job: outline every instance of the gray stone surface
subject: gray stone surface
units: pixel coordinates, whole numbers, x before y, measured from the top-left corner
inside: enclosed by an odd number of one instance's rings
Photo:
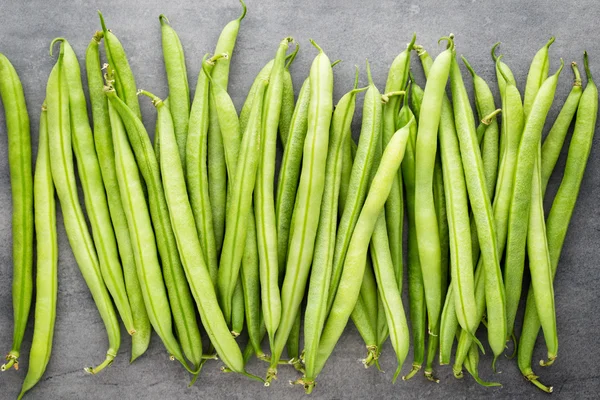
[[[307,41],[313,37],[332,58],[344,60],[335,69],[335,100],[351,87],[355,63],[361,66],[361,82],[366,82],[364,59],[371,60],[376,85],[384,87],[388,65],[417,31],[418,42],[437,54],[436,39],[453,31],[456,36],[457,52],[466,55],[475,69],[492,84],[496,95],[494,67],[488,52],[495,41],[504,42],[500,48],[523,90],[528,65],[536,51],[554,34],[558,39],[551,49],[551,70],[556,70],[560,58],[581,62],[584,48],[589,51],[592,69],[600,80],[599,9],[595,0],[572,2],[523,1],[456,1],[452,6],[429,0],[409,2],[388,0],[373,2],[352,0],[318,1],[249,1],[249,13],[243,22],[232,66],[230,90],[239,109],[256,73],[273,55],[279,39],[292,34],[303,46],[292,70],[297,91],[316,52]],[[241,11],[236,1],[129,1],[35,1],[3,0],[0,4],[0,49],[14,64],[22,80],[30,112],[34,152],[36,148],[40,106],[44,97],[46,80],[55,60],[47,54],[51,39],[62,35],[70,41],[81,60],[92,33],[100,27],[95,9],[102,8],[108,24],[124,43],[139,86],[165,97],[167,90],[160,44],[159,13],[166,14],[180,35],[187,57],[190,85],[194,89],[202,55],[212,51],[221,28]],[[121,351],[113,366],[98,376],[86,376],[82,368],[102,361],[107,344],[104,328],[71,253],[59,215],[59,298],[53,354],[41,383],[27,395],[32,399],[88,399],[281,398],[304,398],[303,390],[286,383],[298,375],[290,368],[281,368],[280,379],[268,389],[237,375],[219,373],[220,362],[207,363],[196,386],[187,388],[189,377],[177,363],[169,362],[165,350],[155,334],[147,354],[128,366],[129,340],[124,333]],[[561,355],[553,368],[536,368],[544,381],[555,385],[556,398],[597,398],[600,386],[597,362],[600,357],[600,340],[596,304],[599,300],[600,224],[600,167],[597,136],[565,244],[555,285]],[[420,376],[408,382],[390,383],[396,360],[388,343],[381,361],[385,373],[364,369],[358,361],[364,354],[362,343],[351,323],[320,377],[313,397],[331,399],[376,397],[381,398],[544,398],[540,392],[521,378],[515,360],[501,359],[498,363],[499,375],[491,372],[489,355],[482,358],[481,376],[504,383],[502,388],[484,389],[467,376],[461,381],[454,379],[448,366],[435,368],[441,382],[433,385]],[[0,352],[8,351],[12,340],[11,271],[11,210],[6,135],[0,134],[0,311]],[[0,398],[15,399],[27,368],[33,321],[32,314],[22,351],[21,369],[0,374]],[[572,73],[565,68],[548,121],[553,121],[571,86]],[[565,159],[564,150],[549,187],[549,199],[556,191]],[[146,126],[154,127],[155,113],[148,100],[141,99]],[[262,375],[265,365],[253,360],[248,369]],[[421,68],[415,60],[412,65],[419,82],[423,83]],[[543,341],[539,338],[535,360],[544,356]],[[354,136],[358,135],[360,107],[357,107]],[[0,114],[0,130],[5,133],[4,112]],[[407,372],[411,358],[410,354],[403,371]]]

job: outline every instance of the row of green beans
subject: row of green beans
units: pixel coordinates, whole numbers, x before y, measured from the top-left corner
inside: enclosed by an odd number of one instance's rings
[[[383,93],[377,88],[367,60],[368,86],[360,88],[358,66],[353,86],[333,107],[334,65],[323,49],[311,39],[317,52],[296,100],[290,68],[300,48],[290,36],[277,45],[273,58],[258,72],[239,115],[228,90],[229,70],[246,7],[242,0],[242,14],[224,27],[213,54],[204,55],[193,100],[190,96],[184,50],[176,31],[164,15],[159,17],[169,95],[164,100],[137,86],[123,46],[100,15],[101,29],[93,35],[84,57],[93,121],[90,125],[78,58],[66,38],[56,38],[61,50],[49,77],[40,122],[37,160],[32,174],[29,118],[19,77],[7,58],[0,54],[0,91],[6,114],[13,207],[13,278],[14,342],[2,370],[17,368],[33,293],[33,224],[37,243],[35,326],[28,370],[19,399],[41,379],[51,354],[56,313],[58,253],[54,195],[56,191],[71,248],[105,326],[109,344],[104,362],[84,370],[94,375],[111,364],[121,348],[119,317],[132,338],[131,362],[146,353],[154,329],[171,358],[180,362],[195,382],[207,360],[219,358],[225,370],[271,385],[281,365],[291,364],[302,374],[295,382],[311,393],[351,318],[366,346],[365,366],[378,365],[383,345],[389,337],[398,363],[392,381],[399,377],[413,341],[412,368],[402,379],[410,379],[423,369],[426,378],[435,382],[434,364],[449,365],[456,345],[452,370],[459,379],[464,367],[481,386],[498,386],[479,377],[480,352],[485,350],[477,332],[484,325],[495,364],[512,340],[521,374],[542,390],[551,391],[533,372],[531,362],[537,335],[541,328],[549,358],[541,366],[554,364],[558,353],[558,331],[553,281],[591,148],[598,109],[598,95],[585,54],[586,90],[576,63],[572,63],[575,84],[544,141],[543,131],[564,63],[549,77],[551,38],[532,60],[523,97],[508,65],[491,48],[502,105],[497,109],[489,83],[462,57],[473,83],[476,111],[471,106],[452,34],[441,39],[448,45],[435,59],[413,39],[391,64]],[[562,181],[547,217],[543,198],[574,119],[575,124]],[[138,95],[149,97],[158,112],[153,144],[142,120]],[[531,277],[521,333],[514,329],[527,264]],[[416,51],[427,80],[422,89],[410,71],[412,51]],[[364,96],[358,144],[353,139],[352,126],[358,95]],[[268,366],[265,379],[248,372],[246,365],[253,354]],[[407,272],[408,314],[402,301],[405,263]],[[283,157],[276,180],[277,142],[283,146]],[[241,333],[248,342],[243,352],[237,339]],[[76,181],[77,172],[84,197],[82,206]],[[405,261],[403,247],[406,236],[408,253]],[[262,348],[267,335],[269,351]]]

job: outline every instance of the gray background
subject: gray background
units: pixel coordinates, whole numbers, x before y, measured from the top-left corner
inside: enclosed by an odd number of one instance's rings
[[[417,31],[418,41],[436,55],[439,51],[436,42],[439,37],[454,32],[458,54],[464,54],[481,76],[489,81],[496,95],[494,68],[488,51],[494,42],[502,40],[501,52],[514,72],[522,90],[529,64],[536,51],[554,34],[558,39],[551,49],[551,71],[556,70],[560,59],[582,62],[583,49],[589,50],[592,70],[600,81],[599,8],[594,0],[571,2],[539,1],[457,1],[445,6],[435,1],[359,1],[258,1],[248,0],[248,16],[243,22],[231,69],[230,91],[239,110],[256,73],[273,55],[279,39],[292,34],[303,46],[291,70],[297,91],[316,52],[307,41],[313,37],[332,58],[344,60],[335,69],[335,101],[352,86],[355,63],[361,66],[361,81],[365,83],[364,60],[370,58],[376,85],[383,88],[390,63]],[[37,146],[37,130],[46,81],[55,59],[48,56],[48,46],[53,37],[66,36],[83,62],[84,51],[94,31],[100,27],[95,9],[103,10],[108,25],[124,43],[139,86],[166,97],[167,89],[160,43],[159,13],[165,13],[179,34],[187,56],[190,87],[194,89],[202,55],[213,50],[221,28],[241,12],[236,0],[216,1],[122,2],[117,0],[93,1],[33,1],[3,0],[0,4],[0,50],[12,61],[22,80],[30,113],[34,152]],[[114,364],[98,376],[86,376],[82,368],[102,361],[107,344],[104,329],[88,290],[75,263],[62,226],[59,221],[59,295],[53,355],[42,381],[28,394],[29,398],[59,399],[158,398],[303,398],[303,390],[286,383],[298,375],[290,368],[280,368],[280,379],[268,389],[237,375],[219,373],[220,362],[207,363],[196,386],[187,388],[189,377],[177,363],[169,362],[163,346],[155,335],[147,354],[128,366],[129,340],[123,333],[123,346]],[[561,354],[553,368],[535,368],[546,382],[555,385],[555,397],[573,398],[598,397],[600,381],[596,360],[600,359],[599,324],[595,308],[598,298],[600,246],[598,137],[594,145],[563,253],[555,285]],[[465,398],[489,396],[496,398],[543,398],[540,392],[521,378],[514,360],[500,359],[498,375],[491,373],[489,356],[481,358],[481,376],[503,382],[503,388],[484,389],[467,376],[461,382],[453,378],[449,367],[435,368],[441,383],[429,383],[420,375],[408,382],[390,383],[396,360],[388,342],[381,361],[385,373],[364,369],[358,361],[364,354],[363,343],[351,323],[319,379],[313,397],[333,399],[374,397],[385,398]],[[9,351],[12,336],[12,307],[10,285],[12,272],[10,231],[11,209],[6,134],[0,134],[0,283],[0,352]],[[0,398],[16,398],[26,371],[33,323],[33,309],[22,352],[20,371],[0,374]],[[553,121],[571,86],[572,74],[567,67],[561,78],[549,120]],[[153,128],[155,113],[148,100],[141,100],[146,125]],[[263,375],[267,366],[255,360],[249,366],[250,371]],[[560,181],[560,172],[553,177],[548,188],[550,200]],[[539,339],[534,360],[544,357],[544,345]],[[413,59],[413,70],[423,85],[420,66]],[[357,106],[354,136],[358,136],[360,110]],[[562,171],[566,154],[564,150],[556,170]],[[403,373],[407,372],[413,355],[409,355]],[[4,133],[4,116],[1,112],[0,125]]]

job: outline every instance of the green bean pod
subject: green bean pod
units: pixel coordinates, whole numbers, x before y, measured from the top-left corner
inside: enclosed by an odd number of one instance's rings
[[[180,40],[176,32],[171,25],[167,17],[162,14],[158,17],[161,25],[161,30],[163,57],[168,83],[171,114],[173,115],[174,126],[181,159],[185,166],[186,145],[190,110],[190,97],[184,51]]]
[[[502,56],[496,56],[495,52],[497,47],[501,44],[498,42],[492,46],[491,51],[491,55],[494,62],[495,66],[496,75],[501,102],[504,103],[505,99],[504,98],[505,88],[507,84],[511,84],[516,87],[516,82],[513,74],[509,66],[502,61],[501,60]],[[505,152],[506,144],[505,136],[504,131],[504,126],[502,123],[501,127],[500,144],[500,157],[501,161]]]
[[[92,238],[88,230],[83,212],[79,202],[73,162],[73,152],[71,146],[71,126],[69,108],[69,90],[63,64],[64,56],[64,46],[61,46],[60,54],[48,80],[46,91],[48,132],[51,170],[54,183],[61,207],[65,229],[76,261],[90,291],[104,323],[108,335],[109,345],[105,361],[96,367],[86,368],[86,372],[95,374],[111,364],[118,352],[120,345],[120,327],[110,296],[101,275],[97,256]]]
[[[278,250],[278,262],[279,280],[283,280],[288,251],[290,228],[298,186],[304,143],[308,126],[308,116],[310,93],[310,81],[308,77],[302,85],[292,117],[279,173],[275,205],[277,228]]]
[[[441,252],[438,225],[433,195],[433,176],[437,143],[437,135],[445,89],[449,74],[452,57],[452,49],[448,49],[441,53],[431,67],[424,93],[419,120],[415,152],[415,221],[420,262],[423,276],[428,318],[428,325],[430,334],[437,334],[442,304],[441,271]]]
[[[529,215],[529,224],[527,232],[527,251],[529,268],[531,276],[531,287],[533,291],[538,315],[543,329],[544,337],[548,350],[548,361],[544,364],[551,365],[556,357],[558,346],[558,341],[552,270],[546,232],[541,175],[541,142],[537,150],[537,155],[534,166],[531,193],[531,203]]]
[[[326,317],[328,292],[330,283],[338,215],[339,193],[342,175],[342,167],[344,148],[351,133],[351,125],[355,110],[356,94],[365,89],[357,89],[355,82],[355,88],[343,96],[338,103],[332,116],[330,137],[331,141],[328,152],[325,176],[324,189],[310,277],[304,323],[304,359],[306,375],[310,379],[315,379],[314,371],[320,338]]]
[[[231,332],[232,336],[237,338],[243,331],[245,316],[245,302],[243,289],[241,279],[238,275],[238,277],[232,298],[231,325]]]
[[[29,117],[22,86],[16,71],[8,59],[0,53],[0,94],[5,111],[6,131],[8,138],[8,160],[10,173],[12,200],[12,252],[13,268],[12,289],[14,330],[11,350],[6,357],[7,362],[1,366],[0,370],[4,371],[13,366],[18,370],[18,358],[28,319],[32,298],[33,233],[34,216],[32,211],[33,203],[33,180],[31,166],[31,151]]]
[[[548,75],[550,62],[549,61],[548,53],[550,45],[556,40],[552,36],[547,43],[538,51],[532,60],[527,78],[524,95],[524,113],[526,120],[531,110],[534,102],[534,101],[539,90]]]
[[[125,287],[122,267],[119,258],[113,227],[111,221],[102,177],[91,128],[89,122],[86,102],[82,84],[79,64],[77,57],[69,43],[64,38],[59,38],[54,41],[60,41],[64,53],[63,64],[69,92],[69,102],[71,126],[72,146],[76,157],[78,170],[83,191],[87,214],[92,228],[92,234],[98,255],[101,274],[129,334],[133,335],[136,331],[134,326],[132,313]]]
[[[114,148],[115,167],[126,221],[132,243],[136,244],[133,248],[136,270],[139,280],[143,297],[143,305],[148,312],[149,321],[163,342],[168,352],[188,369],[180,346],[173,333],[172,324],[172,316],[159,262],[157,257],[156,242],[138,168],[133,154],[128,142],[127,134],[120,116],[111,101],[108,108]],[[108,98],[116,97],[114,90],[110,85],[105,88]]]
[[[546,223],[546,232],[553,278],[555,276],[560,256],[585,170],[593,140],[598,110],[598,90],[593,80],[588,64],[588,55],[584,52],[584,62],[588,83],[580,99],[575,122],[575,127],[568,152],[567,160],[562,181],[553,202]],[[518,362],[519,368],[524,377],[541,389],[548,392],[552,392],[552,387],[548,387],[539,382],[531,367],[531,362],[536,341],[541,325],[537,312],[536,302],[532,288],[530,288],[527,298],[525,313],[518,349]],[[542,164],[542,174],[550,175],[548,171],[544,171],[544,164]],[[550,167],[546,163],[546,168]]]
[[[466,184],[476,226],[485,272],[485,293],[487,309],[488,325],[488,336],[493,352],[496,357],[504,351],[506,334],[506,306],[505,293],[500,266],[500,258],[501,254],[498,249],[494,216],[489,194],[486,187],[486,179],[483,169],[483,163],[477,140],[473,114],[462,78],[457,60],[453,59],[451,77],[451,83],[455,120]]]
[[[426,313],[422,273],[419,258],[415,225],[414,182],[415,170],[414,172],[416,135],[417,131],[416,124],[412,124],[410,134],[402,164],[403,181],[406,193],[406,204],[408,223],[408,279],[409,313],[411,322],[413,349],[413,361],[411,371],[403,377],[403,381],[413,377],[422,367],[425,357]],[[412,99],[414,103],[422,101],[422,89],[412,82]],[[414,118],[412,112],[405,103],[400,113],[399,120],[407,118],[401,116],[405,113],[408,118]]]
[[[112,67],[114,83],[113,84],[117,94],[126,104],[131,109],[138,119],[142,119],[137,92],[137,87],[133,73],[130,66],[124,49],[119,40],[112,31],[107,29],[102,13],[98,11],[104,39],[104,46],[108,64]]]
[[[118,113],[123,123],[140,172],[148,192],[148,204],[162,266],[163,275],[173,319],[182,349],[187,359],[191,361],[195,367],[199,367],[202,360],[201,338],[196,318],[192,296],[186,281],[186,276],[181,263],[165,197],[158,163],[147,132],[141,120],[136,117],[133,111],[116,94],[113,88],[105,91],[109,101]]]
[[[195,300],[205,329],[220,358],[230,370],[260,380],[260,378],[252,376],[245,371],[242,354],[234,338],[230,335],[228,326],[219,307],[218,301],[196,232],[193,220],[193,215],[186,191],[183,171],[178,154],[178,149],[171,115],[160,99],[148,92],[140,91],[140,93],[150,97],[158,112],[161,141],[160,149],[161,153],[160,161],[161,173],[166,201],[168,206],[174,233],[188,283]]]
[[[104,81],[100,63],[99,43],[103,36],[103,32],[96,32],[86,51],[86,69],[93,120],[93,129],[94,141],[106,193],[110,215],[116,238],[119,254],[123,268],[124,281],[132,313],[136,334],[132,336],[131,362],[143,354],[149,346],[151,333],[151,327],[145,306],[142,292],[137,274],[133,249],[119,187],[116,170],[114,148],[111,131],[111,127],[108,109],[108,101],[103,91]]]
[[[320,47],[312,40],[311,42],[319,52],[312,64],[309,77],[310,81],[310,93],[307,132],[304,144],[302,167],[290,230],[290,241],[287,264],[281,292],[281,320],[275,338],[275,342],[271,344],[271,363],[267,375],[266,385],[277,375],[277,365],[295,319],[296,313],[303,298],[307,279],[313,257],[315,242],[319,220],[321,203],[324,190],[330,126],[333,108],[333,73],[330,60]]]
[[[283,78],[282,100],[279,124],[279,136],[284,149],[286,146],[287,140],[295,108],[295,97],[292,77],[289,69],[295,58],[299,50],[299,44],[296,42],[296,48],[292,53],[290,58],[287,62],[284,69]]]
[[[386,204],[385,218],[392,256],[398,287],[402,291],[403,272],[402,241],[403,234],[402,233],[404,223],[403,219],[404,211],[403,207],[404,203],[401,178],[403,174],[398,174],[398,179],[393,188]],[[413,34],[412,41],[406,46],[408,47],[396,57],[390,66],[385,88],[385,93],[392,93],[402,91],[407,85],[410,66],[410,61],[412,49],[417,36]],[[396,130],[396,119],[400,108],[401,102],[400,96],[390,96],[383,107],[382,132],[382,144],[384,148]]]
[[[269,78],[269,84],[265,94],[263,110],[261,138],[261,156],[258,169],[254,195],[256,224],[257,228],[257,241],[260,263],[260,272],[262,312],[269,338],[270,345],[274,347],[275,333],[280,323],[282,304],[280,294],[278,275],[277,235],[273,184],[274,178],[277,132],[281,105],[283,72],[286,52],[289,44],[294,39],[287,37],[280,42]]]
[[[542,166],[541,170],[542,178],[542,192],[545,192],[548,182],[556,164],[566,136],[579,104],[583,89],[579,70],[576,63],[572,61],[571,65],[574,75],[574,81],[573,86],[555,121],[543,142],[542,147]]]
[[[373,83],[369,64],[367,61],[367,72],[369,79],[369,85],[365,95],[363,106],[363,116],[358,148],[353,162],[349,185],[343,212],[338,225],[333,263],[332,276],[328,292],[327,315],[330,311],[342,276],[344,263],[354,229],[367,194],[375,154],[380,142],[382,105],[380,92]]]
[[[537,148],[540,142],[543,128],[547,114],[553,101],[559,74],[562,70],[562,62],[559,70],[553,75],[546,79],[540,88],[524,126],[518,153],[516,168],[514,174],[514,183],[508,220],[508,230],[505,260],[505,283],[506,291],[508,334],[512,332],[514,322],[520,298],[524,266],[525,250],[525,243],[527,234],[532,193],[531,185],[535,161],[537,157]]]
[[[374,230],[371,242],[371,255],[378,288],[379,298],[383,304],[388,329],[392,345],[395,351],[398,365],[391,382],[395,382],[401,371],[402,366],[408,353],[409,341],[409,332],[400,291],[397,284],[395,267],[393,263],[385,223],[385,212],[382,212],[379,217]],[[409,129],[405,136],[410,134]],[[378,347],[382,344],[379,340]]]
[[[185,168],[187,190],[194,215],[198,236],[201,242],[203,253],[212,278],[216,279],[219,261],[216,247],[208,179],[207,152],[207,140],[209,121],[210,81],[207,73],[211,72],[217,60],[222,61],[225,55],[217,54],[210,58],[204,57],[202,63],[202,67],[198,77],[194,100],[191,107],[186,147]],[[155,132],[155,138],[159,136]]]
[[[316,373],[320,373],[342,334],[359,294],[371,237],[375,228],[377,218],[384,209],[384,205],[400,166],[405,150],[413,120],[410,124],[400,130],[394,135],[383,153],[380,165],[374,177],[366,199],[354,230],[349,248],[344,264],[343,272],[333,306],[326,322],[321,338]],[[381,126],[381,110],[373,116],[373,123],[377,126]],[[304,380],[307,392],[314,386],[314,382]]]
[[[468,356],[465,360],[465,366],[468,371],[477,383],[485,387],[501,387],[502,385],[496,382],[487,382],[483,380],[479,377],[478,367],[479,363],[479,351],[478,346],[474,343],[472,343],[468,353]]]
[[[35,205],[34,209],[35,217],[37,253],[36,268],[36,294],[34,331],[29,358],[29,366],[18,399],[22,398],[25,393],[36,385],[43,375],[51,355],[55,324],[58,284],[58,251],[54,189],[51,172],[47,125],[46,106],[44,102],[40,119],[40,124],[38,148],[33,186]]]

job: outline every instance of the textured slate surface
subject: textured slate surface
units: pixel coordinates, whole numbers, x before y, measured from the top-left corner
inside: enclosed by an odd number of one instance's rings
[[[592,69],[600,80],[599,9],[594,0],[573,2],[519,1],[492,2],[480,1],[456,1],[452,6],[429,0],[418,2],[384,0],[372,5],[365,1],[249,1],[249,11],[241,29],[231,71],[230,91],[239,109],[256,73],[273,55],[280,38],[292,34],[303,46],[292,70],[297,91],[316,52],[307,41],[313,37],[332,58],[345,61],[335,68],[335,101],[352,86],[355,63],[361,65],[361,81],[365,83],[364,58],[371,60],[375,83],[383,88],[390,63],[402,49],[415,31],[419,42],[436,55],[438,38],[451,32],[456,35],[457,52],[466,56],[479,74],[491,82],[496,95],[494,69],[488,50],[495,41],[504,42],[500,48],[523,90],[530,59],[552,34],[558,38],[551,48],[551,71],[556,70],[560,58],[581,62],[584,48],[590,52]],[[121,2],[116,0],[92,1],[32,1],[3,0],[0,4],[0,50],[13,62],[22,79],[30,113],[35,152],[39,114],[47,78],[55,59],[48,56],[48,45],[54,37],[65,36],[81,58],[92,35],[99,26],[96,9],[101,7],[109,26],[124,43],[139,86],[165,97],[167,88],[160,43],[159,13],[166,14],[181,37],[187,56],[190,85],[194,89],[202,55],[212,51],[221,28],[241,11],[236,1]],[[95,377],[85,375],[82,368],[102,361],[107,344],[103,326],[75,263],[62,224],[58,222],[60,255],[58,315],[52,358],[42,382],[29,394],[29,398],[57,399],[214,398],[304,398],[302,389],[287,384],[298,375],[290,368],[281,368],[280,379],[268,389],[244,378],[219,372],[220,362],[208,363],[197,385],[187,388],[189,377],[177,363],[170,362],[156,334],[146,355],[128,366],[129,339],[124,336],[121,351],[113,366]],[[556,365],[546,369],[536,368],[544,381],[554,385],[557,398],[594,398],[600,390],[600,378],[596,364],[600,356],[599,324],[595,306],[599,298],[600,227],[598,137],[594,145],[559,267],[556,284],[560,350]],[[482,357],[481,376],[503,382],[503,388],[484,389],[467,376],[461,382],[453,378],[449,367],[435,368],[441,383],[432,385],[421,376],[391,385],[395,359],[391,346],[387,343],[381,363],[386,373],[364,369],[358,361],[363,355],[363,345],[353,325],[348,327],[320,378],[313,397],[331,399],[376,397],[381,398],[544,398],[540,392],[521,378],[514,360],[500,359],[498,375],[491,373],[489,356]],[[11,274],[11,209],[6,134],[0,134],[0,319],[0,351],[8,351],[12,337]],[[20,371],[0,374],[0,398],[16,398],[27,367],[33,322],[33,314],[23,347]],[[553,121],[571,86],[572,73],[566,68],[561,78],[549,120]],[[154,127],[155,112],[148,101],[141,100],[146,126]],[[560,183],[560,173],[554,174],[549,186],[550,199]],[[254,360],[248,369],[262,375],[266,366]],[[539,339],[535,359],[544,357],[543,343]],[[423,84],[421,67],[413,60],[414,72]],[[360,107],[357,107],[354,136],[358,135]],[[564,150],[557,168],[562,171],[566,154]],[[4,113],[0,113],[0,129],[4,132]]]

